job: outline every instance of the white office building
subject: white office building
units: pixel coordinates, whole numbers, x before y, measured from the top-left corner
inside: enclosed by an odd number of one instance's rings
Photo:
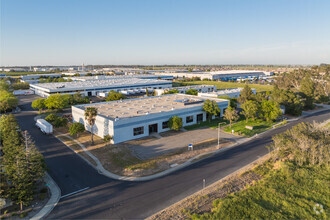
[[[62,82],[54,83],[48,83],[30,84],[30,89],[34,91],[38,95],[44,97],[48,97],[49,95],[58,93],[65,94],[74,94],[79,92],[83,95],[88,96],[97,96],[101,93],[107,93],[113,90],[117,92],[123,91],[134,90],[143,90],[147,89],[151,91],[155,89],[160,89],[170,87],[172,87],[172,82],[165,80],[139,79],[135,78],[125,79],[118,78],[118,79],[95,80],[83,81]]]
[[[214,98],[222,96],[227,96],[231,98],[238,98],[240,95],[243,88],[234,88],[230,89],[226,89],[220,90],[214,92],[206,93],[198,93],[198,96],[201,97],[209,97]],[[256,89],[251,89],[254,94],[256,94]]]
[[[98,112],[93,130],[94,133],[102,138],[107,135],[111,135],[113,138],[112,142],[117,143],[148,136],[154,132],[164,132],[170,130],[167,123],[172,116],[178,116],[182,118],[183,126],[192,125],[206,120],[206,112],[202,110],[205,100],[209,99],[215,101],[221,110],[220,117],[228,106],[228,100],[213,98],[207,98],[181,94],[172,94],[170,95],[156,96],[133,99],[129,99],[118,101],[88,104],[72,106],[72,111],[73,121],[81,123],[85,125],[86,130],[91,131],[90,127],[85,119],[84,114],[86,107],[93,107],[97,108]]]
[[[174,87],[162,89],[156,89],[155,91],[155,95],[161,95],[171,90],[178,90],[179,92],[184,94],[187,90],[192,89],[194,89],[198,91],[198,93],[206,93],[213,92],[217,91],[217,90],[216,86],[212,85],[192,85],[194,86],[190,86]]]

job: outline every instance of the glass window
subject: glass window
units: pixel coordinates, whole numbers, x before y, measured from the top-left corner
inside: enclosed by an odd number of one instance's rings
[[[165,129],[169,127],[168,124],[169,121],[166,121],[162,123],[162,129]]]
[[[186,119],[186,123],[190,123],[193,122],[193,116],[187,116]]]
[[[133,129],[134,133],[134,137],[135,136],[139,135],[144,134],[144,127],[138,127]]]

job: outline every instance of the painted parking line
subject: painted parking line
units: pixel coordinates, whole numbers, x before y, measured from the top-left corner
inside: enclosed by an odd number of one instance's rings
[[[68,194],[64,195],[60,197],[61,199],[67,197],[78,193],[86,190],[90,188],[91,187],[87,187],[82,189],[81,189]]]

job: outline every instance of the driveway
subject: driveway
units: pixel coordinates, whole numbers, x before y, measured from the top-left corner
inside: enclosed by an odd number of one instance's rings
[[[39,95],[17,95],[16,97],[18,98],[19,102],[19,104],[18,104],[22,111],[33,111],[35,110],[31,107],[31,103],[35,100],[42,97],[38,96]]]
[[[218,129],[203,128],[193,130],[191,131],[179,132],[176,134],[164,137],[137,145],[130,146],[130,148],[138,158],[143,159],[147,159],[161,155],[168,152],[176,150],[183,147],[187,147],[190,144],[198,143],[199,142],[210,139],[218,138]],[[220,132],[220,138],[235,142],[243,138],[228,133]],[[163,135],[161,134],[156,136]]]

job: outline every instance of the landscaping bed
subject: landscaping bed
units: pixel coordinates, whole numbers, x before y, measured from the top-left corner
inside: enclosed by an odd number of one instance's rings
[[[228,133],[232,133],[232,130],[234,130],[234,133],[238,135],[243,135],[249,137],[253,136],[253,135],[261,133],[271,128],[272,128],[273,125],[277,123],[278,122],[269,121],[265,121],[261,119],[255,119],[254,121],[250,120],[246,122],[246,120],[243,120],[236,123],[231,125],[231,127],[228,125],[222,129]],[[251,130],[247,128],[246,127],[246,126],[250,126],[254,128]]]
[[[18,219],[23,218],[28,219],[32,217],[42,209],[48,201],[50,197],[50,192],[48,188],[46,187],[44,182],[41,182],[38,187],[35,191],[36,193],[35,192],[32,202],[31,200],[29,206],[23,206],[23,211],[20,211],[20,205],[16,204],[14,204],[10,205],[5,208],[0,208],[1,212],[0,213],[0,219]],[[5,189],[5,186],[1,182],[0,189]],[[3,179],[2,176],[1,179]],[[8,199],[7,202],[9,201]]]
[[[224,123],[220,126],[224,126],[224,125],[229,123],[229,121],[222,119],[213,119],[215,120],[207,121],[209,120],[201,122],[197,124],[192,125],[184,127],[187,130],[192,130],[205,127],[208,127],[213,129],[218,128],[218,124],[220,123]]]

